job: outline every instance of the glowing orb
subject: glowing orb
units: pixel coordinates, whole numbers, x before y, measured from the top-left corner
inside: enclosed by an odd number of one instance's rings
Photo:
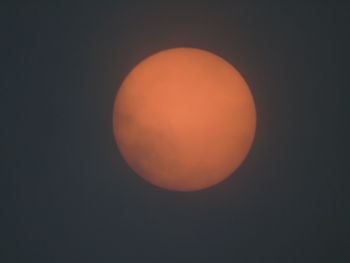
[[[131,168],[139,175],[153,184],[170,190],[189,191],[203,189],[219,183],[233,173],[245,159],[251,147],[254,138],[256,126],[256,113],[254,101],[248,86],[238,71],[224,59],[207,51],[190,48],[176,48],[159,52],[147,58],[137,65],[126,77],[116,96],[113,114],[113,127],[116,141],[122,155]]]

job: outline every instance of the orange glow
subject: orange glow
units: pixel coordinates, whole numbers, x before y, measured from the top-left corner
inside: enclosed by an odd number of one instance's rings
[[[204,50],[189,48],[176,48],[159,52],[145,59],[132,70],[125,79],[116,97],[113,115],[113,126],[115,138],[122,155],[130,166],[136,173],[155,185],[171,190],[190,191],[207,188],[220,182],[226,178],[239,167],[248,153],[255,135],[256,121],[256,114],[254,101],[248,86],[237,70],[222,58]]]

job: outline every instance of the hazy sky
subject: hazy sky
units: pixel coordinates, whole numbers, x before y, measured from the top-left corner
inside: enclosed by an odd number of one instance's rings
[[[348,227],[349,223],[348,168],[345,164],[349,155],[345,145],[349,119],[346,105],[349,100],[350,6],[341,1],[337,4],[322,4],[310,1],[297,4],[293,1],[242,4],[175,1],[153,5],[111,1],[83,1],[79,4],[54,4],[49,1],[42,4],[1,4],[1,61],[3,66],[0,89],[2,150],[1,175],[5,203],[1,215],[5,231],[2,235],[5,250],[3,262],[42,263],[144,262],[344,262],[349,253]],[[112,134],[112,111],[115,94],[124,77],[139,61],[161,49],[185,46],[205,49],[223,57],[237,68],[249,84],[255,99],[258,117],[256,138],[250,154],[242,166],[227,180],[209,189],[193,193],[172,192],[158,188],[144,181],[129,169],[119,153]]]

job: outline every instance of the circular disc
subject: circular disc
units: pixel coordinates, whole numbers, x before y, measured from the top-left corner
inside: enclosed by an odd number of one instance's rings
[[[248,86],[238,71],[222,58],[207,51],[190,48],[176,48],[159,52],[147,58],[137,65],[127,76],[123,82],[116,96],[113,114],[113,127],[116,141],[122,155],[133,170],[146,180],[157,186],[172,190],[185,191],[192,191],[206,188],[221,182],[236,170],[244,160],[252,144],[254,138],[256,125],[256,113],[254,101]]]

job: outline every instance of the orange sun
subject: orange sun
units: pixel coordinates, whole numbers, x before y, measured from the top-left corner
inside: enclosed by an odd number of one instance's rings
[[[113,127],[116,141],[122,155],[133,170],[146,180],[157,186],[171,190],[186,191],[192,191],[206,188],[221,182],[236,170],[244,160],[253,142],[256,126],[256,113],[254,101],[248,86],[238,71],[231,65],[220,57],[204,50],[189,48],[176,48],[159,52],[147,58],[137,65],[126,77],[116,96],[113,114]]]

